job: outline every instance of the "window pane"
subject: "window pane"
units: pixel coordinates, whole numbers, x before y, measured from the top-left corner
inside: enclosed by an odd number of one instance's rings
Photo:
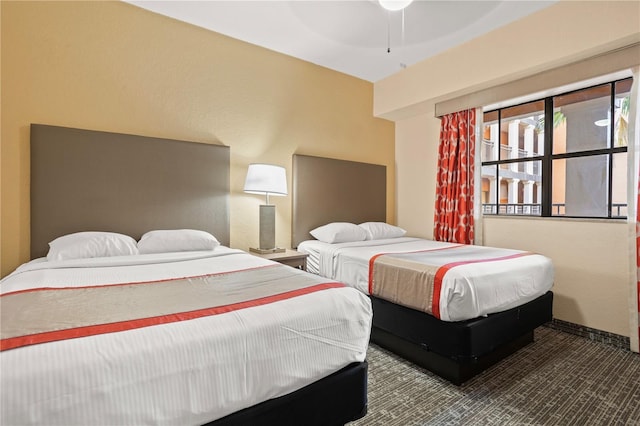
[[[526,161],[507,164],[507,169],[500,168],[499,175],[499,188],[498,195],[499,209],[498,214],[515,215],[541,215],[542,177],[542,166],[541,161]]]
[[[488,161],[498,161],[499,134],[498,129],[498,115],[497,111],[484,113],[483,118],[484,123],[481,152],[481,161],[485,162]]]
[[[497,183],[496,175],[497,165],[491,166],[483,166],[481,173],[481,197],[483,214],[497,214],[497,194],[496,181]]]
[[[632,78],[620,81],[615,84],[615,119],[614,140],[613,147],[628,146],[628,125],[630,101],[630,93],[632,82]]]
[[[522,158],[528,158],[544,154],[544,101],[537,101],[504,109],[501,114],[500,137],[500,160]]]
[[[554,113],[553,153],[556,154],[608,148],[610,136],[610,117],[611,85],[607,84],[559,96],[553,97]]]
[[[611,216],[615,218],[626,218],[628,213],[627,206],[627,152],[623,153],[618,153],[613,155],[612,170],[612,207]]]
[[[608,217],[608,155],[598,155],[593,156],[553,160],[552,216],[594,217]]]

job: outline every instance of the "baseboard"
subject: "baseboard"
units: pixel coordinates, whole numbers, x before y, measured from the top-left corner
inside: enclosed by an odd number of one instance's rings
[[[598,342],[610,345],[619,348],[630,350],[630,338],[628,337],[608,332],[565,321],[559,320],[554,318],[551,322],[546,323],[544,326],[579,336]]]

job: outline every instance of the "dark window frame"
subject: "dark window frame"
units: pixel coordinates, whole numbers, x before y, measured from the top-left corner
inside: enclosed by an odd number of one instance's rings
[[[481,161],[481,169],[490,166],[495,167],[496,178],[499,182],[500,166],[504,164],[520,163],[524,164],[529,162],[540,161],[542,170],[541,183],[542,187],[541,200],[539,200],[541,214],[518,214],[500,213],[500,194],[500,185],[495,185],[495,203],[483,203],[483,208],[488,205],[496,213],[482,213],[489,216],[502,217],[535,217],[558,218],[593,219],[617,219],[626,220],[628,216],[613,216],[613,156],[618,153],[628,153],[628,146],[614,147],[615,123],[609,126],[609,147],[605,148],[576,151],[553,154],[553,101],[555,97],[564,96],[602,86],[609,85],[610,89],[610,109],[613,121],[614,117],[616,94],[616,84],[627,80],[631,81],[633,77],[628,77],[553,95],[505,107],[490,110],[483,112],[483,116],[497,112],[498,129],[502,123],[502,111],[506,109],[544,101],[544,154],[523,158],[500,159],[502,150],[498,149],[498,160],[486,161]],[[553,161],[559,159],[584,158],[597,155],[607,155],[608,161],[608,183],[607,216],[576,216],[553,214],[552,192],[553,172]]]

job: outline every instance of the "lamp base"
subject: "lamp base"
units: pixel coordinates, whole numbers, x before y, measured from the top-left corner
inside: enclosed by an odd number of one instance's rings
[[[249,250],[252,252],[260,254],[264,254],[281,253],[286,251],[286,249],[284,248],[260,249],[262,248],[250,248]]]

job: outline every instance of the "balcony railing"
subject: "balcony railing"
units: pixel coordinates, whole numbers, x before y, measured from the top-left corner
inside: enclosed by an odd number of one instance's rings
[[[512,158],[512,152],[514,148],[508,145],[501,144],[499,148],[501,152],[500,155],[501,160],[514,158],[523,159],[538,156],[542,154],[533,151],[529,151],[520,148],[516,148],[516,156]],[[483,139],[482,144],[482,161],[497,161],[499,158],[492,158],[495,156],[493,151],[495,142],[489,140]]]
[[[492,204],[483,204],[483,214],[496,215],[496,214],[505,215],[530,215],[541,216],[541,204],[498,204],[500,205]]]
[[[519,204],[482,204],[482,210],[483,214],[492,215],[516,215],[539,216],[541,215],[541,204]],[[612,203],[612,218],[627,218],[627,203]],[[552,216],[565,216],[565,203],[554,203],[552,206]]]

